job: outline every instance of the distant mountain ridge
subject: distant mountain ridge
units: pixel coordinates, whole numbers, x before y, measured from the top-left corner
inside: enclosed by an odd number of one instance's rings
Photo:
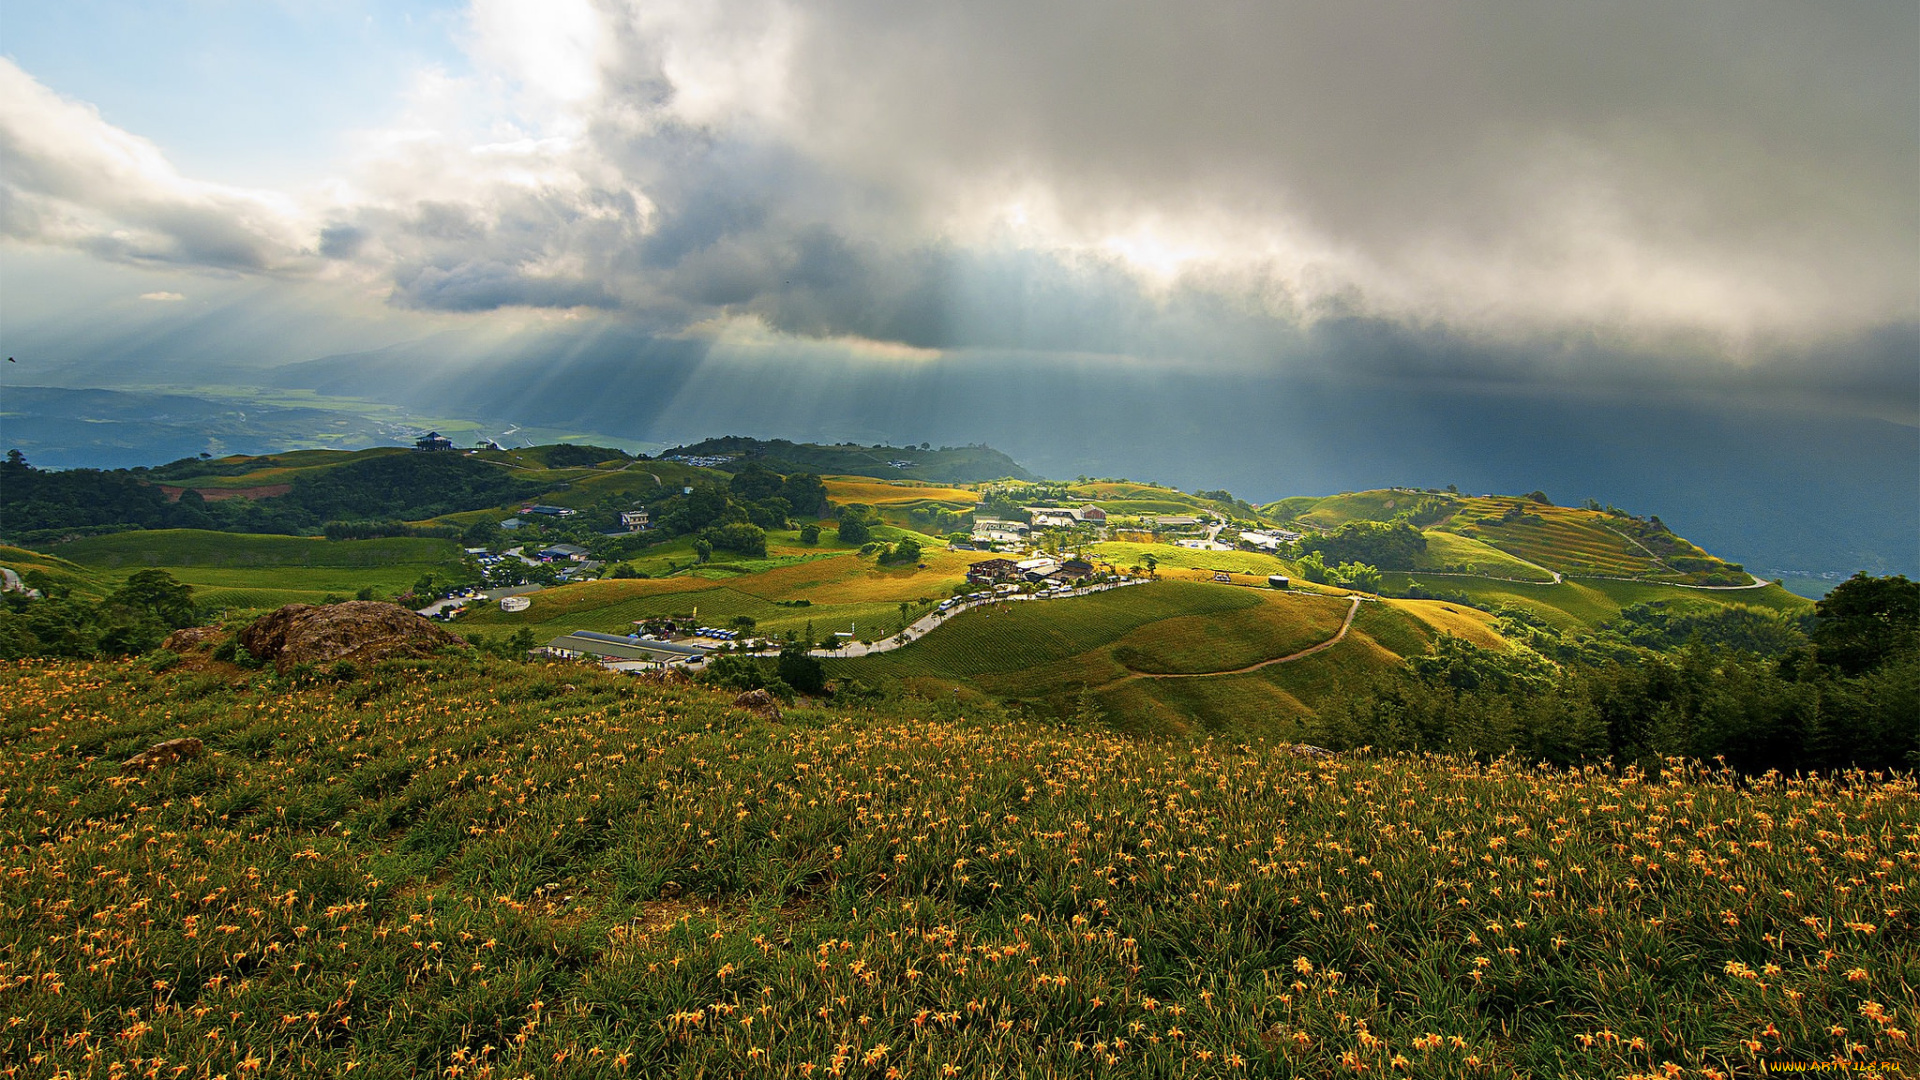
[[[985,445],[933,448],[927,444],[912,446],[798,443],[783,439],[764,440],[745,436],[723,436],[665,450],[659,456],[667,459],[725,457],[741,464],[751,459],[776,472],[798,471],[967,483],[1001,479],[1032,481],[1038,478],[1005,453]],[[727,470],[732,462],[718,466]]]

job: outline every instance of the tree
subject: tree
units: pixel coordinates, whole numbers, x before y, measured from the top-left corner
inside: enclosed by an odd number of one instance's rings
[[[911,538],[903,538],[883,553],[878,561],[891,564],[917,562],[921,556],[922,549],[919,543]]]
[[[709,561],[714,549],[713,543],[704,538],[699,538],[694,541],[692,546],[698,562],[703,563]]]
[[[1366,592],[1378,592],[1380,583],[1380,572],[1375,567],[1358,563],[1345,563],[1329,570],[1328,574],[1330,582],[1338,586]]]
[[[757,462],[748,464],[733,476],[729,486],[732,493],[744,501],[755,502],[781,495],[785,489],[783,477]]]
[[[1362,563],[1384,569],[1411,569],[1420,554],[1426,552],[1427,540],[1418,528],[1403,519],[1388,523],[1365,521],[1347,522],[1328,534],[1304,538],[1300,543],[1302,552],[1318,552],[1327,565],[1351,562]]]
[[[757,621],[753,617],[744,615],[734,616],[730,622],[731,627],[743,633],[750,634],[756,629]]]
[[[149,615],[170,628],[180,628],[194,625],[196,618],[192,597],[192,586],[179,583],[166,572],[159,570],[141,570],[130,575],[126,583],[109,598],[110,602]]]
[[[1316,551],[1308,553],[1298,560],[1301,576],[1310,582],[1323,584],[1328,582],[1329,572],[1321,554]]]
[[[1144,561],[1147,570],[1150,577],[1157,577],[1158,558],[1152,553],[1147,553],[1144,557]]]
[[[873,512],[870,506],[855,503],[841,508],[838,519],[837,534],[840,541],[847,544],[865,544],[871,537],[871,530],[869,524],[870,516]]]
[[[710,528],[701,534],[701,540],[710,545],[709,554],[712,548],[728,550],[752,558],[762,558],[767,554],[766,535],[764,529],[749,523],[739,522]]]
[[[803,544],[811,546],[816,545],[819,541],[821,530],[817,524],[809,522],[801,527],[799,531],[800,539]]]
[[[1920,584],[1901,576],[1871,577],[1861,571],[1835,588],[1816,604],[1812,634],[1816,659],[1851,676],[1877,669],[1897,652],[1913,652],[1920,637]]]
[[[818,516],[824,511],[827,499],[827,490],[823,481],[816,475],[809,473],[794,473],[787,476],[783,484],[781,493],[791,505],[793,514],[809,517]]]
[[[778,677],[797,691],[811,695],[819,694],[825,687],[825,676],[823,664],[809,654],[807,643],[794,642],[782,647],[776,667]]]

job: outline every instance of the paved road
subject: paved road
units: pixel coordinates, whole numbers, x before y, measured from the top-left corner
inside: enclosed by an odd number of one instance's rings
[[[493,603],[506,596],[527,594],[539,591],[544,587],[536,584],[499,588],[485,591],[480,597],[454,598],[445,598],[418,610],[418,614],[429,617],[434,616],[445,610],[471,603]]]
[[[1119,588],[1149,584],[1148,579],[1133,578],[1053,593],[1031,594],[1015,594],[956,604],[946,610],[929,613],[908,626],[903,634],[898,633],[871,644],[855,642],[837,649],[814,649],[809,655],[824,658],[855,658],[887,652],[918,640],[954,616],[964,611],[1007,603],[1050,601],[1090,595]],[[761,652],[757,655],[777,655],[777,650]]]

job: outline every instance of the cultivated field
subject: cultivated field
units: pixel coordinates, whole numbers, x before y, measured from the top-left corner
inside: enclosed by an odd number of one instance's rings
[[[1532,582],[1550,582],[1553,578],[1538,567],[1483,542],[1443,531],[1430,530],[1423,533],[1428,542],[1427,550],[1415,565],[1415,570],[1437,570]]]
[[[1308,760],[1262,740],[1142,741],[1011,721],[989,708],[920,703],[872,713],[803,708],[769,724],[699,690],[661,691],[593,671],[452,660],[383,666],[352,682],[306,686],[239,670],[151,674],[139,665],[30,664],[0,668],[1,982],[13,1022],[0,1027],[0,1062],[18,1076],[720,1077],[1746,1076],[1770,1060],[1915,1062],[1920,817],[1911,778],[1756,782],[1678,769],[1659,779],[1428,758]],[[122,775],[118,763],[155,741],[188,734],[206,741],[202,758],[157,772]]]

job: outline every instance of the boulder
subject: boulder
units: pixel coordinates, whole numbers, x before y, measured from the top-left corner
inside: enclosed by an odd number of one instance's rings
[[[1285,747],[1288,751],[1296,756],[1314,759],[1328,759],[1338,756],[1333,751],[1308,744],[1298,743]]]
[[[170,633],[162,643],[162,648],[177,653],[186,653],[213,646],[226,637],[226,630],[217,626],[205,626],[179,629]]]
[[[328,605],[289,604],[256,620],[240,634],[240,644],[257,659],[271,661],[280,672],[300,664],[326,664],[344,660],[362,664],[396,657],[417,658],[429,656],[448,646],[464,642],[413,611],[389,603],[370,601],[352,601]]]
[[[767,719],[778,721],[782,718],[782,713],[777,699],[765,689],[755,689],[738,694],[733,703],[734,707],[741,708]]]
[[[643,682],[665,685],[677,685],[691,683],[692,679],[682,670],[676,667],[661,667],[634,673],[633,678]]]
[[[125,762],[121,767],[121,773],[144,772],[198,758],[203,750],[203,742],[197,738],[185,737],[158,743]]]

